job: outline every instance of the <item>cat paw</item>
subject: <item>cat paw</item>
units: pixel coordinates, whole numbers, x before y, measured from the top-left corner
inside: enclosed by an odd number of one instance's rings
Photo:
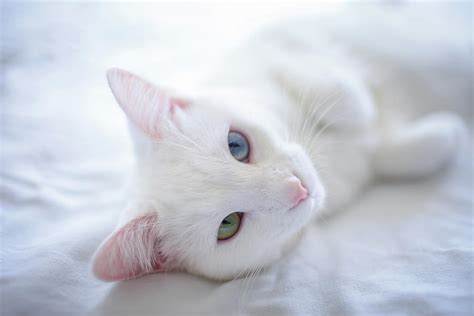
[[[427,142],[426,146],[430,149],[433,147],[435,153],[437,153],[439,164],[442,164],[447,162],[457,153],[460,146],[467,133],[467,130],[465,124],[459,116],[450,112],[436,112],[421,119],[417,124],[424,125],[427,133],[425,142]]]

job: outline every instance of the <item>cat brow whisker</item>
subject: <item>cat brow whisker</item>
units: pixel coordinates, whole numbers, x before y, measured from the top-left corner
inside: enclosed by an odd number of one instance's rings
[[[209,153],[210,152],[206,151],[207,146],[199,144],[190,138],[173,126],[167,125],[163,125],[163,128],[169,133],[175,136],[178,140],[182,141],[182,143],[179,143],[176,141],[173,142],[168,140],[158,140],[156,139],[150,140],[150,142],[160,144],[175,146],[188,151],[194,154],[197,154],[204,158],[209,159]],[[219,161],[226,161],[228,158],[224,149],[219,148],[220,155],[213,155],[212,158]],[[203,126],[202,131],[208,131],[201,119],[199,120]],[[203,141],[204,145],[207,142]],[[208,141],[212,143],[212,140]]]
[[[294,123],[292,125],[292,129],[293,133],[292,140],[293,141],[297,140],[300,128],[299,128],[301,124],[303,124],[305,120],[304,110],[306,106],[305,105],[307,102],[307,97],[310,92],[309,89],[310,89],[310,85],[308,84],[304,84],[302,88],[301,90],[300,88],[300,93],[296,106],[297,106]]]
[[[303,126],[301,130],[301,134],[304,135],[306,134],[306,130],[308,122],[310,122],[313,118],[313,117],[316,113],[327,101],[326,99],[329,99],[329,96],[325,97],[327,98],[321,102],[320,101],[321,96],[322,95],[318,94],[316,96],[309,106],[307,106],[310,110],[309,114],[305,115],[302,112],[302,117],[305,118],[304,121]]]
[[[166,145],[178,147],[182,149],[192,153],[195,154],[199,154],[195,152],[197,151],[191,147],[184,146],[184,145],[173,142],[167,141],[152,141],[152,143]]]
[[[301,144],[308,144],[312,139],[311,131],[314,130],[317,125],[332,109],[332,108],[339,103],[342,98],[341,93],[333,89],[331,92],[324,96],[323,99],[321,95],[317,95],[309,106],[311,110],[310,110],[309,114],[299,116],[305,118],[303,126],[299,129],[300,139]],[[339,94],[339,98],[333,101],[324,111],[315,122],[313,120],[317,112],[331,101],[331,100]],[[303,105],[298,110],[302,111]],[[294,130],[298,126],[293,126]]]
[[[312,122],[310,131],[316,127],[328,114],[335,106],[341,104],[339,103],[342,99],[343,97],[342,95],[338,95],[340,96],[335,100],[328,106],[327,107],[315,122]],[[329,102],[330,98],[328,97],[325,101],[325,102],[321,104],[318,108],[320,108],[323,106],[321,105],[325,105]]]
[[[196,148],[200,149],[201,147],[183,133],[177,129],[174,125],[168,125],[170,124],[162,126],[166,129],[166,130],[174,135],[179,137],[185,141],[186,141],[192,145]]]
[[[341,117],[339,117],[330,122],[329,122],[319,131],[318,132],[314,137],[311,142],[308,146],[308,151],[311,152],[314,150],[314,145],[318,143],[317,142],[319,139],[328,128],[339,122],[346,120],[345,118]]]

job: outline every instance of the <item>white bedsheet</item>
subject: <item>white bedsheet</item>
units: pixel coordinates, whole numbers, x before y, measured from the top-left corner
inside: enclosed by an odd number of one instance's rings
[[[2,88],[0,203],[1,207],[1,315],[51,315],[82,314],[109,315],[344,315],[473,315],[473,178],[472,133],[449,168],[429,179],[410,183],[380,183],[365,194],[357,204],[338,215],[313,225],[301,244],[292,254],[253,278],[218,283],[181,273],[160,274],[114,284],[103,283],[94,279],[90,273],[90,257],[98,244],[110,231],[123,202],[127,175],[133,164],[125,120],[108,90],[104,76],[106,67],[119,66],[134,70],[156,81],[164,80],[175,72],[197,67],[259,26],[275,17],[308,10],[304,6],[260,5],[242,7],[191,5],[180,6],[152,5],[23,3],[15,5],[10,3],[3,7]]]

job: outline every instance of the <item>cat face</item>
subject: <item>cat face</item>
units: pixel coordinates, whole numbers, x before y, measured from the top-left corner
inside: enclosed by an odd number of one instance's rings
[[[310,159],[301,146],[288,142],[284,128],[271,122],[271,113],[265,118],[264,113],[251,115],[235,102],[224,103],[208,98],[190,101],[167,96],[151,84],[130,73],[115,69],[109,72],[109,81],[115,96],[132,123],[132,130],[137,144],[138,160],[136,187],[136,203],[124,213],[125,222],[99,247],[94,260],[94,272],[100,278],[107,280],[128,279],[148,273],[178,269],[216,279],[229,279],[267,265],[281,256],[294,238],[324,201],[324,191]]]

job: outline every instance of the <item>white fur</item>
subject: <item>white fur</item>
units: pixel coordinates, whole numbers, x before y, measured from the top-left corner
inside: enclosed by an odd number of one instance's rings
[[[132,201],[125,211],[118,229],[141,214],[158,213],[157,231],[163,252],[173,256],[174,268],[216,279],[229,279],[270,264],[286,252],[310,220],[323,209],[327,212],[345,206],[377,175],[385,177],[416,177],[429,175],[437,170],[449,160],[455,149],[462,123],[451,113],[437,113],[397,129],[387,129],[379,113],[383,111],[359,65],[344,54],[337,54],[338,60],[313,46],[289,50],[287,41],[266,40],[264,36],[233,58],[231,65],[223,65],[203,80],[193,78],[188,86],[181,80],[178,89],[192,101],[189,108],[177,109],[173,118],[161,110],[161,89],[153,87],[138,77],[116,69],[109,72],[109,82],[114,93],[132,122],[131,130],[137,147],[137,170]],[[231,127],[249,136],[253,154],[251,164],[239,163],[229,154],[226,135]],[[227,241],[217,243],[217,230],[222,219],[232,212],[246,212],[238,236]],[[298,177],[308,189],[312,197],[291,211],[291,180]],[[149,98],[143,97],[144,86],[148,88]],[[150,256],[145,255],[138,260],[148,261]]]

